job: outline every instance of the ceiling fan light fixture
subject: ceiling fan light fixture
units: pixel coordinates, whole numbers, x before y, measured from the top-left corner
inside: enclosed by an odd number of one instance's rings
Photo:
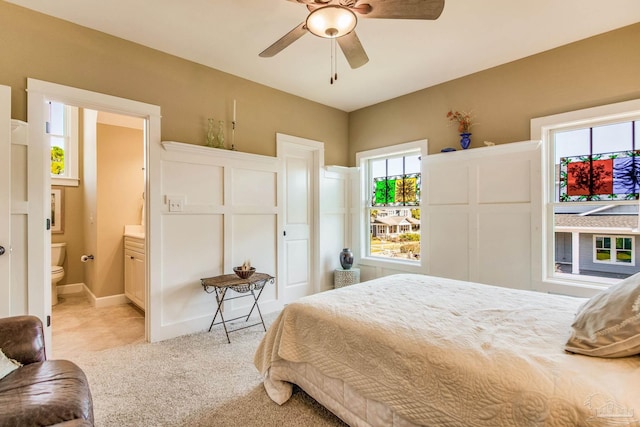
[[[357,19],[355,13],[346,7],[335,5],[330,5],[316,9],[309,14],[306,21],[306,28],[314,35],[324,38],[338,38],[348,34],[354,29],[357,23]]]

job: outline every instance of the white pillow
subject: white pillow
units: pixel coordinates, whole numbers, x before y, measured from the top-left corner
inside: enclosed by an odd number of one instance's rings
[[[565,347],[566,351],[592,356],[614,358],[623,357],[640,354],[640,272],[599,293],[586,302],[580,309],[572,325],[573,331]]]
[[[3,378],[14,370],[24,365],[14,360],[9,358],[3,353],[0,348],[0,379]]]

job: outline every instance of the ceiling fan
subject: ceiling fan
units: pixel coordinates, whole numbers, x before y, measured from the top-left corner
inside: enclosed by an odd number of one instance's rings
[[[308,32],[323,38],[336,39],[351,68],[355,69],[367,63],[369,59],[359,39],[354,30],[357,23],[357,15],[364,18],[434,20],[439,17],[444,7],[444,0],[287,0],[293,2],[305,4],[310,12],[305,21],[300,24],[259,54],[260,57],[272,57],[290,45]]]

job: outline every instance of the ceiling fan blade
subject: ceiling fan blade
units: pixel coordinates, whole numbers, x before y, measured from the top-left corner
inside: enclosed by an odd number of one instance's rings
[[[363,66],[369,61],[369,59],[355,31],[336,39],[350,66],[353,69]]]
[[[434,20],[438,18],[443,11],[445,0],[364,0],[352,9],[369,18],[396,19],[411,19]]]
[[[325,6],[331,4],[340,4],[342,3],[338,0],[287,0],[294,3],[303,4],[307,5],[308,6],[316,6],[320,7]],[[355,3],[355,1],[353,0],[349,0],[347,1]]]
[[[303,22],[278,40],[266,49],[259,54],[260,57],[272,57],[284,49],[304,35],[308,32],[305,25],[305,22]]]

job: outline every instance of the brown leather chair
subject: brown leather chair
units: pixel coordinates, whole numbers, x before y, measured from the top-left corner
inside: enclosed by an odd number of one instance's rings
[[[0,379],[0,426],[48,426],[53,425],[66,426],[94,426],[92,397],[85,373],[75,364],[67,360],[47,360],[44,343],[43,327],[40,319],[34,316],[17,316],[0,319],[0,349],[8,357],[16,360],[24,365]]]

